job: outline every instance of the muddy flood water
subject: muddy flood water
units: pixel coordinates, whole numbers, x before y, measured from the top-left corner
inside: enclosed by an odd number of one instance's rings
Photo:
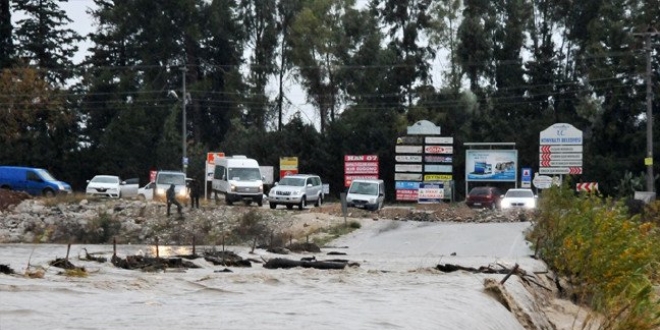
[[[529,257],[533,252],[523,233],[530,223],[464,224],[379,221],[329,243],[332,247],[314,255],[318,260],[334,258],[326,254],[331,251],[347,253],[340,257],[360,264],[343,270],[323,270],[306,268],[268,269],[255,262],[250,268],[229,267],[232,272],[217,272],[227,267],[214,265],[200,258],[192,261],[202,268],[181,271],[145,272],[115,268],[110,262],[100,263],[78,260],[85,247],[88,252],[103,252],[108,261],[113,253],[111,245],[72,245],[69,259],[74,265],[86,267],[88,277],[69,277],[58,274],[62,269],[48,266],[48,262],[66,255],[66,245],[0,244],[0,264],[9,265],[18,275],[0,275],[0,330],[43,329],[286,329],[474,329],[511,330],[524,329],[509,310],[484,292],[484,279],[490,277],[499,280],[506,276],[501,274],[443,273],[433,268],[441,262],[476,267],[497,263],[511,265],[516,263],[528,271],[542,271],[546,267],[543,263]],[[250,255],[250,247],[226,247],[244,258],[266,259],[284,257],[297,260],[313,254],[274,255],[261,249]],[[117,250],[120,257],[138,254],[154,255],[154,246],[119,245]],[[159,256],[191,254],[190,247],[160,246]],[[47,268],[44,278],[28,278],[23,275],[28,263]],[[508,291],[525,290],[517,280],[506,282]],[[197,247],[198,253],[208,247]]]

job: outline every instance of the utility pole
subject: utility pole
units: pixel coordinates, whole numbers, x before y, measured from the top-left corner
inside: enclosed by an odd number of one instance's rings
[[[644,163],[647,167],[646,186],[646,192],[655,192],[654,186],[653,155],[653,118],[652,103],[653,99],[652,78],[652,63],[651,59],[652,55],[652,37],[660,34],[652,27],[650,25],[646,33],[635,33],[636,36],[644,36],[645,40],[646,66],[645,78],[646,90],[646,114],[647,120],[646,131],[647,135],[646,139],[647,149],[647,154]]]
[[[651,54],[652,50],[651,43],[651,39],[652,33],[648,32],[647,31],[645,40],[646,60],[646,85],[647,117],[647,156],[648,160],[644,160],[647,167],[647,177],[646,184],[648,192],[653,192],[654,190],[653,152],[653,134],[652,127],[653,123],[652,104],[653,95],[652,92],[652,81],[651,77],[652,71]]]
[[[182,98],[182,170],[185,174],[187,171],[188,162],[187,155],[187,149],[186,142],[187,138],[186,125],[186,77],[187,69],[185,64],[182,69],[182,79],[183,83],[182,88],[183,93]]]

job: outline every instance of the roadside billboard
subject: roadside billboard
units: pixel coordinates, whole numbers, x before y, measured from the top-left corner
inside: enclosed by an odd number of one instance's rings
[[[349,187],[352,181],[356,179],[378,179],[379,175],[379,162],[378,155],[344,155],[344,177],[345,187]]]
[[[465,170],[466,176],[466,181],[483,181],[506,182],[517,182],[518,155],[517,150],[474,150],[466,150],[466,166]]]
[[[296,157],[280,157],[280,171],[279,175],[280,179],[283,178],[288,175],[298,174],[298,158]]]

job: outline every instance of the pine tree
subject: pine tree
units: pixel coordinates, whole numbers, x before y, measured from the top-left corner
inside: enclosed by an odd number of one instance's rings
[[[13,5],[13,10],[21,12],[27,17],[16,22],[18,27],[15,33],[17,55],[23,59],[26,65],[34,66],[43,71],[43,75],[50,83],[64,85],[67,79],[73,77],[73,58],[78,49],[76,43],[83,40],[74,30],[64,27],[72,21],[63,10],[59,8],[58,1],[50,0],[14,0]]]

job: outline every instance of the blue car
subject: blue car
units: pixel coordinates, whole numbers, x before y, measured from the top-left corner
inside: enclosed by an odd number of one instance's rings
[[[51,197],[60,194],[68,194],[73,192],[70,185],[56,179],[45,169],[26,167],[0,166],[0,189],[5,189],[17,191],[23,191],[35,196],[42,196]]]

